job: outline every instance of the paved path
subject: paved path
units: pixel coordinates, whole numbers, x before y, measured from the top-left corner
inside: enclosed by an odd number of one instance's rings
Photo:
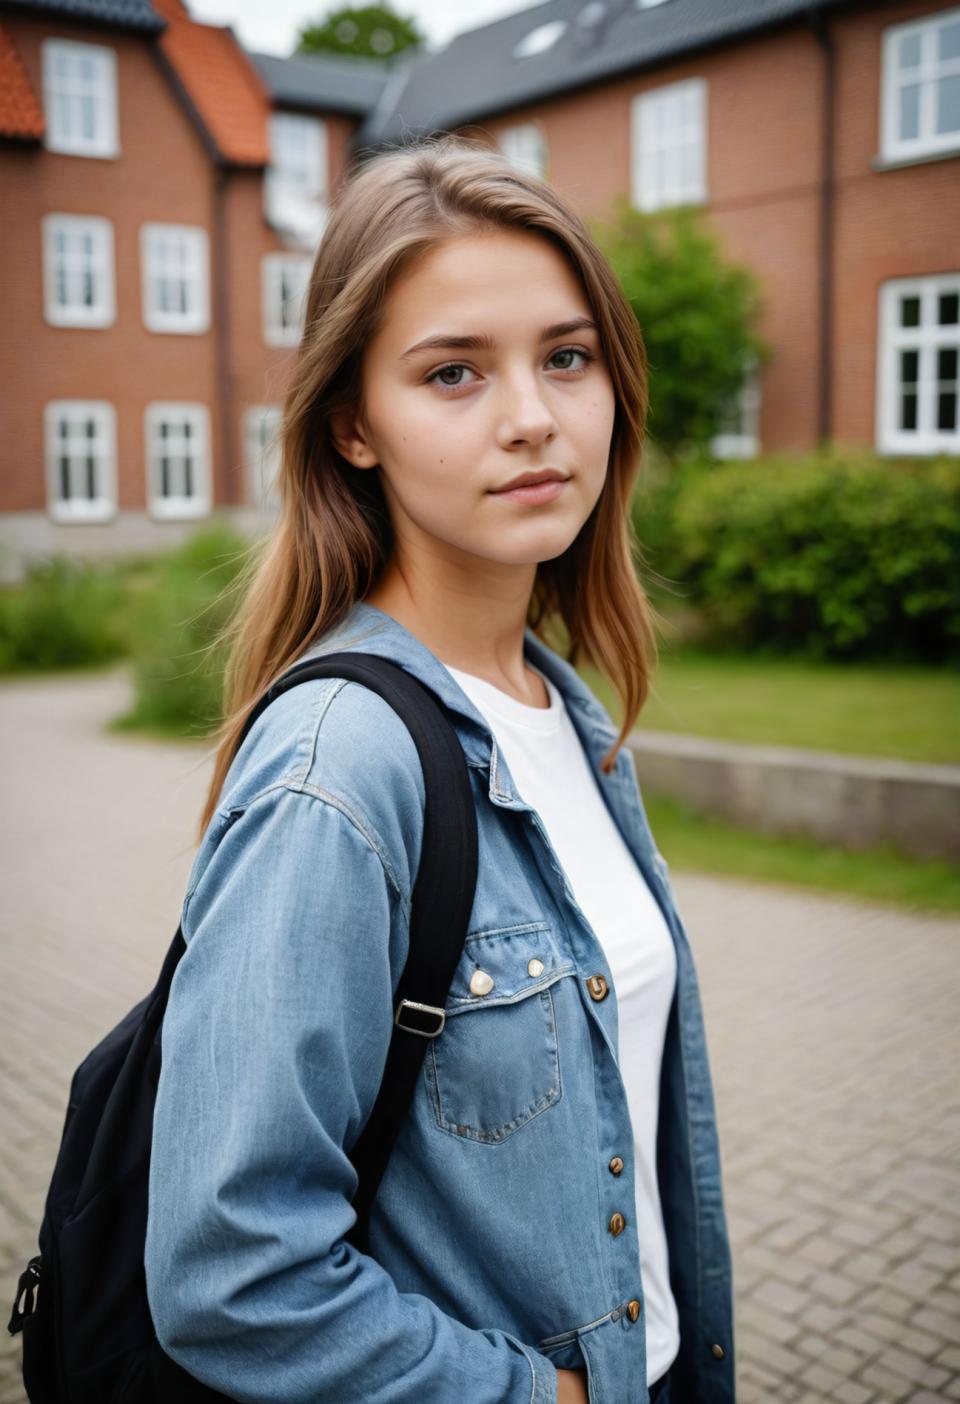
[[[674,882],[700,970],[717,1095],[737,1297],[738,1404],[797,1400],[805,1404],[897,1404],[960,1399],[960,922],[741,882],[680,875]],[[33,1247],[72,1072],[85,1053],[150,986],[177,922],[210,761],[205,745],[155,743],[102,733],[102,723],[126,706],[127,682],[122,670],[68,680],[19,680],[0,685],[2,983],[0,994],[0,1299],[4,1324],[17,1274]],[[0,1404],[22,1404],[18,1342],[1,1332]]]

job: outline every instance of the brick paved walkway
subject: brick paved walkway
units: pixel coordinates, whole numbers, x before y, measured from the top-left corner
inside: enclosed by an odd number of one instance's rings
[[[674,883],[699,964],[717,1092],[737,1297],[738,1400],[854,1404],[960,1400],[960,923],[787,890],[679,874]],[[0,838],[0,905],[5,980],[0,987],[0,1303],[5,1324],[17,1273],[32,1251],[72,1070],[93,1043],[150,987],[178,919],[209,762],[205,746],[159,744],[101,733],[102,722],[124,709],[128,688],[122,671],[62,681],[21,680],[0,685],[0,772],[4,777]],[[1,1332],[0,1404],[22,1404],[18,1342]]]

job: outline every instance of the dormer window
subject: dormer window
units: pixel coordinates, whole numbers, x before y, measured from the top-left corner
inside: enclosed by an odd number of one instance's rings
[[[327,200],[328,185],[327,132],[325,121],[309,115],[281,112],[272,114],[269,124],[271,159],[266,173],[264,190],[266,218],[273,227],[287,234],[296,246],[313,251],[319,241],[328,217]]]
[[[568,28],[568,23],[563,19],[542,24],[526,34],[514,47],[512,55],[516,58],[526,58],[546,52],[556,44]]]

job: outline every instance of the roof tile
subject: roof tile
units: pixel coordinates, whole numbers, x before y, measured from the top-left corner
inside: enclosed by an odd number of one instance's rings
[[[230,27],[204,24],[192,20],[180,0],[154,0],[154,7],[167,22],[168,27],[159,39],[160,46],[176,72],[220,152],[230,164],[261,166],[270,160],[267,121],[270,110],[270,99],[262,78]]]
[[[28,140],[40,140],[44,134],[45,126],[42,108],[31,86],[29,77],[9,32],[0,25],[0,137]]]

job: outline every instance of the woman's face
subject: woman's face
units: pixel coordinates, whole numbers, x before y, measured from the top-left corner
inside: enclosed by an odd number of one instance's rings
[[[531,565],[559,556],[574,540],[598,500],[605,479],[614,423],[615,400],[596,325],[579,281],[561,253],[549,241],[526,231],[498,231],[456,238],[428,252],[397,279],[387,297],[382,328],[367,346],[362,365],[364,415],[333,436],[339,451],[359,468],[379,467],[401,558],[414,563],[426,553],[436,562],[473,571],[482,561],[497,574],[518,567],[529,581]],[[567,480],[545,500],[535,501],[497,491],[520,473],[556,468]]]

